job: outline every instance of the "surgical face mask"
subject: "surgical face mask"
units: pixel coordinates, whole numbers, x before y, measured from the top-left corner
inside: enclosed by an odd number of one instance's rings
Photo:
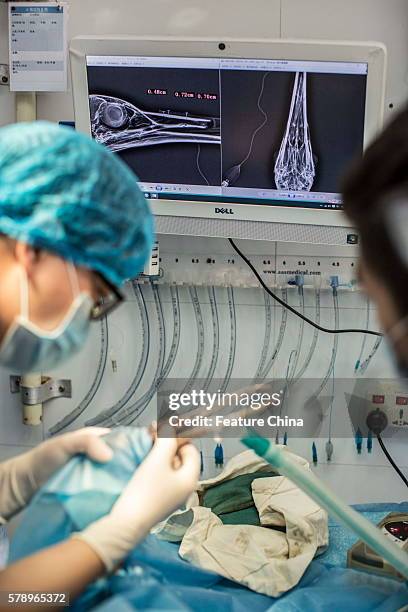
[[[73,293],[74,299],[68,312],[60,324],[52,331],[44,330],[29,320],[29,298],[27,274],[23,266],[20,284],[20,312],[9,329],[0,347],[0,365],[21,374],[32,372],[44,372],[57,366],[70,357],[82,347],[86,340],[90,326],[90,314],[92,303],[90,296],[84,292],[80,292],[76,270],[71,263],[66,263],[67,269]]]
[[[399,378],[404,379],[408,385],[408,365],[403,358],[399,356],[396,347],[397,343],[403,338],[408,335],[408,316],[402,319],[393,326],[391,328],[384,336],[383,342],[385,343],[385,349],[398,374]]]

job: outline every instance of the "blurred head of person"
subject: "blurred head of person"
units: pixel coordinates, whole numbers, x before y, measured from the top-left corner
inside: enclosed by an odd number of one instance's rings
[[[91,322],[107,314],[123,300],[120,288],[125,280],[135,278],[141,271],[150,253],[153,239],[153,221],[145,198],[138,187],[137,178],[117,156],[88,137],[69,128],[41,121],[8,126],[0,129],[0,365],[22,373],[55,367],[84,345]]]
[[[357,161],[344,179],[342,187],[344,207],[346,213],[359,233],[361,247],[359,269],[359,274],[361,285],[377,308],[378,317],[395,358],[401,375],[408,379],[408,107],[396,116],[386,128],[366,150],[361,160]]]

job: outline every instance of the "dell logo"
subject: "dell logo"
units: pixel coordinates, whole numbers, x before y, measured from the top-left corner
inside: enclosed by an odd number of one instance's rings
[[[223,208],[215,207],[215,213],[218,214],[228,214],[233,215],[234,213],[232,209],[230,208]]]

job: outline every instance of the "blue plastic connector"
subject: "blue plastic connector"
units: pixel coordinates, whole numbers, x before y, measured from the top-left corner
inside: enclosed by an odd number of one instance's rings
[[[214,457],[215,461],[215,465],[218,467],[222,467],[224,463],[224,457],[223,448],[221,444],[217,444],[215,450]]]
[[[373,442],[373,438],[371,430],[368,430],[367,441],[367,449],[368,453],[370,453],[372,452]]]
[[[337,291],[337,290],[339,286],[339,278],[336,274],[335,276],[330,276],[330,286],[332,287],[333,291]]]
[[[363,437],[361,432],[360,428],[358,428],[355,435],[355,441],[358,454],[361,454],[362,448]]]
[[[317,450],[315,443],[316,442],[313,442],[312,447],[312,460],[314,465],[317,465],[318,461]]]

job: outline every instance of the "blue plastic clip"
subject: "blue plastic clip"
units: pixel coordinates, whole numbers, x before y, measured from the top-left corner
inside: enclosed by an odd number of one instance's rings
[[[312,447],[312,460],[314,465],[317,465],[318,461],[317,450],[315,443],[316,442],[313,442]]]

